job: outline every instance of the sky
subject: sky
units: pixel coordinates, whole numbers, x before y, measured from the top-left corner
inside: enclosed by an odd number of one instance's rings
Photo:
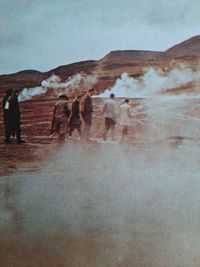
[[[0,74],[5,74],[17,72],[22,70],[33,69],[44,72],[57,67],[58,66],[86,60],[98,60],[102,58],[111,51],[116,50],[140,50],[163,51],[174,45],[192,37],[200,34],[200,22],[199,18],[200,10],[200,0],[175,0],[171,1],[161,0],[51,0],[0,0]]]

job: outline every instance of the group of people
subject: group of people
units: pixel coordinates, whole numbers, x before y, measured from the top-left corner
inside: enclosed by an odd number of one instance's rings
[[[103,113],[105,120],[105,126],[103,135],[103,139],[106,140],[108,131],[111,130],[111,137],[113,141],[115,138],[115,127],[117,120],[118,120],[121,127],[121,141],[123,141],[125,137],[128,133],[128,129],[131,123],[131,108],[129,104],[129,99],[125,99],[123,103],[119,106],[117,102],[114,100],[115,96],[113,93],[110,93],[110,98],[105,101],[103,108]]]
[[[58,135],[58,141],[61,145],[65,140],[66,133],[70,139],[74,130],[78,131],[80,138],[84,139],[85,141],[89,141],[90,134],[90,130],[92,123],[92,117],[93,107],[92,98],[91,98],[94,93],[94,89],[92,88],[84,95],[80,106],[80,100],[81,96],[77,96],[73,101],[71,107],[71,111],[68,106],[68,102],[69,98],[65,94],[61,94],[58,101],[54,104],[53,115],[51,126],[51,138],[56,132]],[[84,124],[84,128],[82,131],[82,122]]]
[[[5,144],[11,144],[12,142],[11,136],[16,137],[17,144],[21,144],[26,142],[25,141],[21,139],[21,135],[20,116],[20,112],[18,98],[20,92],[17,90],[13,91],[12,89],[7,89],[6,94],[3,98],[2,104],[5,133],[5,141],[4,139]]]
[[[95,91],[93,87],[81,98],[81,96],[76,96],[72,103],[70,110],[68,103],[69,98],[65,94],[61,94],[58,101],[54,105],[52,122],[51,127],[51,138],[56,132],[58,135],[58,141],[61,145],[65,140],[66,134],[70,139],[74,130],[78,130],[77,131],[81,139],[88,141],[90,140],[90,131],[92,123],[93,104],[92,100],[92,96]],[[130,110],[129,99],[125,99],[124,103],[119,106],[115,99],[115,95],[111,92],[109,99],[106,100],[103,107],[102,114],[104,117],[105,122],[105,126],[103,134],[103,139],[106,140],[108,132],[111,131],[111,137],[113,141],[115,138],[115,126],[118,119],[120,124],[122,129],[121,134],[121,142],[128,133],[128,128],[131,123],[131,114]]]
[[[92,124],[93,103],[92,98],[95,92],[95,88],[91,88],[82,96],[76,96],[72,103],[70,109],[68,103],[69,99],[67,95],[61,94],[58,101],[54,105],[51,127],[51,133],[50,137],[53,137],[56,133],[58,136],[58,140],[59,144],[63,144],[66,137],[71,138],[74,130],[77,130],[80,138],[85,141],[90,141],[90,132]],[[128,132],[128,128],[131,123],[131,114],[130,110],[129,99],[125,99],[124,103],[119,106],[115,100],[115,96],[112,92],[109,98],[104,103],[102,112],[102,116],[104,116],[105,124],[103,134],[103,139],[106,140],[109,131],[111,131],[111,137],[113,141],[115,138],[115,126],[118,119],[122,129],[121,134],[122,141]],[[19,90],[8,89],[2,103],[5,129],[5,143],[10,145],[13,141],[12,136],[16,136],[16,141],[18,145],[26,142],[21,139],[20,112],[18,98],[19,94]]]

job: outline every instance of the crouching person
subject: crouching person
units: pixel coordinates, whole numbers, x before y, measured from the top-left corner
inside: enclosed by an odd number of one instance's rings
[[[57,133],[58,135],[58,142],[59,144],[63,144],[65,141],[65,136],[67,132],[68,128],[68,124],[70,113],[70,111],[68,107],[68,96],[64,94],[63,94],[59,96],[59,100],[55,103],[53,111],[53,115],[51,129],[51,135],[52,137],[54,133]]]

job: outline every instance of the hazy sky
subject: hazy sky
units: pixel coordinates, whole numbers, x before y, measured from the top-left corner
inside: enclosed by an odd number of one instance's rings
[[[96,60],[100,59],[112,50],[121,50],[126,49],[163,51],[174,45],[200,33],[200,0],[175,0],[171,1],[161,0],[52,0],[0,0],[0,74],[11,73],[26,69],[34,69],[42,71],[46,71],[58,66],[80,61],[93,59]]]

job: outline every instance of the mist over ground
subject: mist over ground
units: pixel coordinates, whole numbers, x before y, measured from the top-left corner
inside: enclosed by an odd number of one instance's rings
[[[124,72],[116,81],[112,88],[105,90],[102,95],[93,97],[94,109],[92,131],[92,143],[85,144],[76,139],[76,134],[61,148],[57,148],[56,142],[51,142],[47,134],[42,136],[38,128],[34,133],[34,126],[27,134],[27,143],[19,147],[13,143],[11,147],[16,154],[8,147],[1,143],[0,152],[6,152],[0,158],[3,168],[9,167],[12,173],[1,171],[0,189],[0,265],[6,267],[14,266],[25,267],[55,266],[78,267],[150,267],[200,267],[200,229],[199,192],[200,188],[199,175],[200,136],[199,117],[200,108],[199,91],[199,69],[192,71],[188,69],[175,69],[166,74],[150,67],[138,81]],[[101,140],[104,127],[102,113],[104,98],[109,96],[112,91],[116,94],[116,103],[121,104],[127,96],[130,100],[132,120],[128,135],[123,144],[120,140],[121,129],[117,122],[115,140],[110,142],[110,132],[107,141]],[[61,83],[57,82],[57,77],[53,76],[42,82],[41,87],[25,89],[21,92],[22,105],[26,109],[26,100],[34,98],[33,102],[37,104],[37,98],[47,93],[46,85],[52,94],[57,94],[61,88],[66,93],[77,83],[81,82],[81,76],[78,74]],[[95,82],[95,77],[84,76],[85,83]],[[45,121],[41,121],[42,128],[47,127],[48,119],[45,114]]]
[[[199,194],[200,185],[199,178],[199,142],[186,140],[181,143],[173,144],[165,142],[138,142],[134,144],[118,144],[110,142],[100,144],[91,144],[69,143],[56,153],[52,151],[49,160],[38,165],[38,170],[31,173],[19,168],[15,174],[1,178],[0,182],[1,202],[0,232],[2,255],[0,259],[4,266],[48,266],[113,266],[153,266],[157,267],[164,266],[170,267],[179,266],[199,266],[200,229]]]

